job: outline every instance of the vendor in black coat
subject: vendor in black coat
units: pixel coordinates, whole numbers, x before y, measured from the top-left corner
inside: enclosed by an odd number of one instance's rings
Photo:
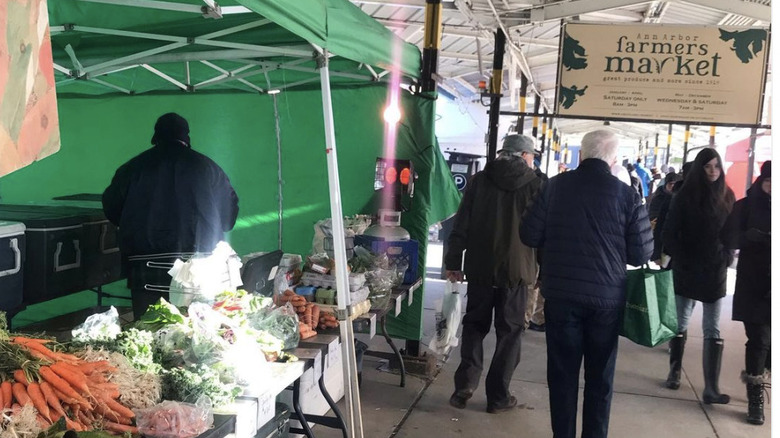
[[[120,245],[133,301],[133,310],[136,318],[163,295],[146,289],[145,285],[167,286],[172,281],[166,269],[148,268],[147,261],[170,263],[185,253],[213,251],[218,242],[224,239],[224,232],[231,230],[235,223],[238,211],[238,198],[226,174],[214,161],[191,148],[188,122],[178,114],[168,112],[157,120],[151,142],[154,146],[122,165],[116,172],[102,198],[105,215],[113,223],[119,226]]]
[[[732,253],[724,244],[722,230],[734,203],[734,194],[726,184],[720,155],[713,148],[705,148],[698,153],[680,190],[672,199],[669,213],[662,230],[664,251],[670,255],[676,298],[679,334],[671,340],[670,371],[665,385],[671,389],[678,389],[688,323],[696,302],[703,303],[703,328],[704,338],[703,361],[705,385],[703,396],[704,403],[727,404],[730,399],[728,395],[719,393],[718,383],[723,346],[718,323],[723,298],[726,294],[727,268],[733,260]]]
[[[764,375],[769,366],[771,347],[771,161],[766,161],[761,168],[761,174],[748,191],[747,197],[737,202],[727,222],[728,236],[732,238],[730,247],[740,250],[734,299],[732,320],[743,322],[748,340],[746,344],[745,357],[745,370],[742,377],[747,386],[749,404],[747,421],[753,424],[764,424],[763,401],[763,387],[766,383]]]

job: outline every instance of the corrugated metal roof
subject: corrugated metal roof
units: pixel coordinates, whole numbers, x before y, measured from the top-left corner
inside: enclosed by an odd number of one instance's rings
[[[517,57],[510,46],[516,47],[529,66],[534,88],[540,91],[551,108],[553,102],[561,20],[593,22],[681,24],[735,26],[767,26],[769,22],[769,8],[765,8],[766,18],[763,22],[756,19],[756,5],[771,6],[771,0],[713,0],[713,4],[728,5],[729,11],[720,10],[714,5],[697,0],[653,1],[641,2],[626,0],[623,7],[604,9],[599,7],[600,0],[462,0],[443,1],[443,20],[444,28],[440,49],[444,56],[440,56],[439,74],[445,79],[444,85],[448,90],[457,92],[466,101],[473,100],[477,82],[486,78],[479,70],[478,60],[481,55],[483,69],[489,72],[492,68],[494,33],[498,27],[497,14],[510,37],[504,61],[506,75],[510,69],[506,66]],[[425,15],[425,0],[352,0],[370,15],[384,23],[409,42],[422,46]],[[732,13],[740,10],[740,3],[749,3],[749,17]],[[504,85],[511,83],[520,84],[519,80],[510,81],[505,76]],[[638,125],[635,129],[657,129]],[[505,90],[505,96],[517,90]],[[539,17],[544,17],[543,21],[533,21]],[[507,106],[511,99],[505,99]]]

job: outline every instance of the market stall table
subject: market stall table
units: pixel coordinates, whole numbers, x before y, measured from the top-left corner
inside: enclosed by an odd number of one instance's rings
[[[413,303],[414,293],[422,284],[422,279],[418,279],[416,282],[394,288],[389,305],[383,309],[372,309],[371,313],[379,320],[381,332],[383,336],[393,352],[392,354],[388,353],[369,350],[363,354],[386,359],[394,358],[398,360],[399,364],[401,379],[400,386],[405,388],[406,376],[406,371],[402,355],[387,331],[386,325],[387,315],[392,313],[395,317],[399,316],[405,307],[404,304],[408,307]]]
[[[312,379],[316,381],[320,392],[335,416],[331,417],[304,413],[301,404],[301,396],[307,393],[301,389],[303,377],[296,379],[292,385],[293,397],[293,412],[291,418],[296,420],[300,423],[300,427],[291,427],[290,432],[303,434],[308,438],[313,438],[314,435],[309,423],[317,424],[341,430],[344,437],[347,438],[347,429],[340,411],[326,388],[324,378],[324,371],[327,366],[327,356],[333,353],[331,345],[338,344],[338,338],[322,334],[322,338],[310,342],[290,351],[291,354],[295,355],[304,366],[303,371],[304,375],[312,369]],[[310,391],[315,387],[311,386],[307,389]]]

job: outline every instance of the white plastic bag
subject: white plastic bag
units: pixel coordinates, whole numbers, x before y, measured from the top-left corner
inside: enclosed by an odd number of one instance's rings
[[[89,316],[83,323],[72,330],[72,336],[75,341],[87,342],[92,341],[110,341],[116,339],[121,331],[118,312],[113,305],[107,311]]]
[[[441,355],[446,355],[450,348],[457,346],[459,342],[457,332],[461,322],[461,296],[459,292],[459,283],[447,281],[443,298],[436,301],[436,321],[435,332],[429,344],[429,349],[435,353]]]
[[[196,254],[187,261],[176,260],[168,273],[172,278],[169,297],[171,303],[178,307],[184,307],[194,302],[204,302],[213,303],[215,295],[225,291],[235,291],[241,284],[240,270],[241,264],[240,259],[227,242],[220,242],[210,255]]]

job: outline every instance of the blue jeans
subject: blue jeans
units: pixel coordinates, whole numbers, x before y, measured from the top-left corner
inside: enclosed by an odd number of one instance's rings
[[[582,430],[581,438],[607,438],[620,323],[623,313],[622,309],[589,309],[566,301],[556,300],[545,300],[545,311],[546,337],[548,359],[547,364],[547,378],[549,390],[552,430],[555,438],[576,438],[576,433],[579,373],[584,357],[585,377]]]
[[[719,324],[719,319],[721,311],[722,299],[719,299],[712,303],[703,303],[703,315],[702,326],[704,339],[720,339]],[[676,294],[676,300],[678,324],[678,332],[681,333],[687,331],[691,315],[697,301]]]

